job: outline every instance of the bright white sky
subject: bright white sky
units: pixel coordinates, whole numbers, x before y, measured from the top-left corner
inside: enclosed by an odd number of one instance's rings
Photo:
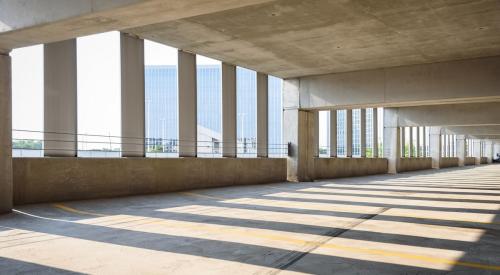
[[[77,38],[78,106],[78,132],[84,134],[120,135],[121,130],[120,105],[120,57],[119,32],[110,32]],[[18,49],[12,51],[13,125],[14,129],[43,131],[43,45],[37,45]],[[177,65],[177,49],[146,40],[145,45],[145,65]],[[198,55],[196,64],[203,65],[221,64],[219,61]],[[18,137],[29,138],[42,138],[39,134],[21,135],[15,133]]]

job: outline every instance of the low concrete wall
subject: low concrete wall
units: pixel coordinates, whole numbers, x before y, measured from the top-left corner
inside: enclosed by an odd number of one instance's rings
[[[475,165],[476,163],[476,158],[474,157],[466,157],[464,161],[464,165],[467,166]]]
[[[245,159],[236,158],[232,159],[226,158],[215,159],[201,158],[188,158],[166,159],[142,158],[92,159],[82,158],[15,158],[13,162],[14,182],[14,204],[20,204],[101,198],[177,191],[200,188],[236,185],[269,183],[286,181],[286,159],[265,158]]]
[[[456,157],[443,157],[441,158],[440,159],[440,168],[458,167],[458,165],[459,159]]]
[[[426,158],[400,158],[399,163],[398,172],[402,172],[413,171],[419,170],[432,169],[432,158]]]
[[[481,157],[480,160],[480,164],[488,164],[488,158],[486,157]]]
[[[384,158],[315,158],[314,162],[315,170],[315,179],[324,179],[346,177],[370,175],[387,173],[388,169],[388,161]]]

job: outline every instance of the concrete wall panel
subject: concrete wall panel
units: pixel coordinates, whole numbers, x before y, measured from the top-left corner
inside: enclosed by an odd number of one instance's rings
[[[439,168],[445,168],[454,167],[458,167],[459,163],[459,159],[456,157],[444,157],[440,158],[440,163]]]
[[[325,179],[368,175],[381,174],[386,174],[388,170],[388,161],[384,158],[314,158],[315,176],[316,179]]]
[[[432,169],[432,158],[428,157],[424,158],[400,158],[399,161],[398,172],[404,172],[421,170]]]
[[[466,157],[464,163],[465,166],[469,166],[477,164],[476,163],[476,161],[475,157]]]
[[[194,158],[169,159],[127,158],[105,159],[67,158],[15,158],[13,162],[14,172],[14,204],[21,204],[89,199],[179,191],[199,188],[251,184],[257,184],[286,181],[286,159],[271,158],[267,159],[216,159]]]

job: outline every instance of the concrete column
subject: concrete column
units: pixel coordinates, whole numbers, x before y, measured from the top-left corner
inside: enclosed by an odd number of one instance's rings
[[[366,157],[366,147],[367,149],[366,142],[366,109],[360,109],[360,153],[360,157],[362,157],[362,158]]]
[[[379,152],[378,141],[378,108],[373,108],[373,113],[372,120],[373,128],[372,126],[373,132],[373,143],[372,154],[373,158],[377,158],[379,157],[378,150]]]
[[[474,139],[473,142],[473,157],[475,157],[476,166],[480,164],[481,152],[481,141],[476,139]]]
[[[331,110],[330,113],[330,157],[333,157],[331,158],[337,157],[337,110]]]
[[[414,133],[413,128],[415,127],[409,127],[409,157],[415,157],[414,143],[413,134]]]
[[[465,135],[457,135],[456,138],[456,151],[459,162],[459,166],[461,167],[465,166],[466,150],[466,140]]]
[[[400,136],[401,142],[400,140],[401,152],[401,157],[406,157],[406,128],[404,127],[400,127]]]
[[[394,174],[398,172],[401,155],[401,127],[398,127],[398,123],[397,108],[384,108],[384,130],[383,143],[384,157],[388,159],[388,173]]]
[[[441,132],[442,128],[440,127],[430,127],[430,155],[432,158],[432,168],[437,169],[441,168],[440,167],[440,162],[442,150],[441,137]]]
[[[76,39],[46,44],[44,46],[44,155],[51,157],[77,157],[77,68],[76,45]]]
[[[179,110],[179,157],[197,157],[197,88],[196,65],[196,55],[191,53],[185,52],[179,49],[178,54],[178,84],[179,94],[178,98]]]
[[[222,63],[222,121],[223,127],[222,136],[223,142],[222,147],[223,157],[229,157],[233,158],[237,156],[237,111],[236,82],[236,67],[233,65]]]
[[[257,157],[268,157],[268,75],[261,73],[257,73]]]
[[[421,157],[421,150],[420,133],[420,126],[417,126],[416,129],[416,148],[415,157]]]
[[[422,145],[422,155],[423,157],[427,157],[427,131],[426,126],[423,126],[422,129],[422,138],[423,136]]]
[[[346,132],[345,147],[346,157],[352,157],[352,153],[353,135],[353,124],[352,113],[352,109],[348,109],[350,110],[346,110],[346,118],[345,122],[346,128]]]
[[[0,214],[11,212],[13,205],[13,193],[12,158],[12,100],[11,77],[11,58],[8,53],[0,53]]]
[[[314,180],[314,164],[312,144],[311,140],[314,130],[313,124],[315,123],[313,113],[308,111],[300,110],[299,99],[299,79],[288,79],[283,81],[283,104],[284,112],[283,117],[285,126],[283,133],[284,143],[288,143],[287,174],[288,181],[310,181]]]
[[[447,134],[446,137],[446,157],[451,157],[451,135]]]
[[[120,33],[121,60],[121,117],[122,149],[122,157],[145,157],[145,98],[144,57],[144,41],[134,36],[129,35],[125,33]]]
[[[492,163],[493,159],[493,142],[489,140],[485,141],[485,156],[487,157],[487,161],[490,165]]]
[[[310,125],[309,141],[308,145],[310,146],[310,150],[313,158],[318,158],[319,156],[319,111],[309,111],[308,118]]]

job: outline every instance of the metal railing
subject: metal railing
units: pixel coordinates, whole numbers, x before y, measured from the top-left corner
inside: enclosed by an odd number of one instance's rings
[[[101,157],[121,157],[122,155],[141,154],[145,153],[147,157],[167,158],[169,157],[174,158],[179,156],[179,148],[182,142],[183,148],[196,148],[198,157],[222,157],[222,153],[223,147],[236,149],[238,157],[257,157],[257,145],[254,139],[239,139],[235,145],[225,145],[223,141],[214,139],[210,141],[200,141],[172,139],[154,137],[142,138],[111,135],[89,134],[78,134],[63,132],[55,132],[13,129],[12,148],[14,157],[43,157],[45,151],[58,152],[62,155],[66,152],[77,154],[78,157],[92,157],[96,158]],[[288,150],[288,144],[268,144],[267,148],[269,157],[286,157]]]

